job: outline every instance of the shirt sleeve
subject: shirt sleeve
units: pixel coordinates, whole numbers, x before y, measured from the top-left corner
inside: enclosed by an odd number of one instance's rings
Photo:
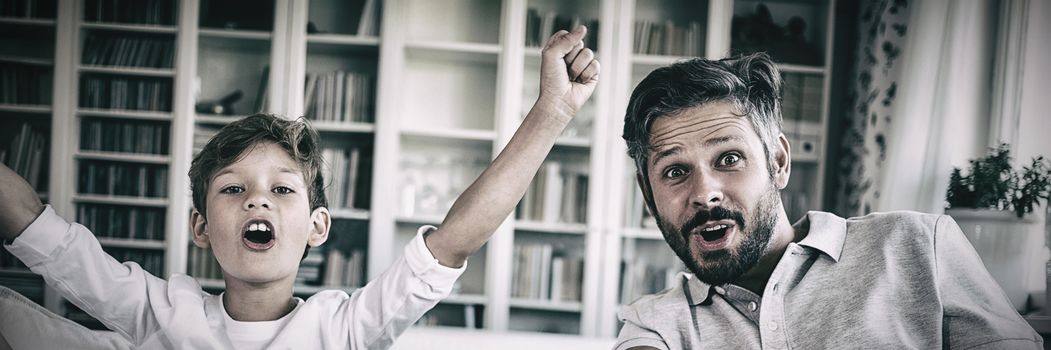
[[[348,301],[344,314],[350,319],[348,333],[353,348],[389,348],[395,339],[441,300],[450,294],[456,281],[466,268],[466,263],[458,268],[451,268],[439,264],[425,244],[424,236],[436,227],[423,225],[417,232],[416,236],[405,247],[402,256],[377,278],[355,292]]]
[[[624,324],[619,333],[617,341],[614,349],[619,350],[624,350],[636,347],[646,346],[664,350],[669,349],[668,345],[656,331],[646,326],[645,325],[634,306],[628,305],[621,308],[618,312],[618,319]]]
[[[152,308],[155,303],[165,304],[166,282],[146,272],[135,262],[121,263],[105,253],[94,235],[85,227],[75,223],[71,224],[56,214],[50,206],[46,206],[44,211],[6,248],[34,272],[42,276],[48,285],[57,290],[61,295],[120,335],[137,344],[159,328]]]
[[[944,346],[948,348],[983,348],[1042,349],[1042,339],[1016,311],[1000,287],[987,271],[978,255],[952,217],[942,215],[935,226],[934,245],[937,273],[937,287],[943,310],[943,332]]]

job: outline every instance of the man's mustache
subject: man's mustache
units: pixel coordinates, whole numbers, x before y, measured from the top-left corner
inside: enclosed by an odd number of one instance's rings
[[[724,208],[720,206],[716,206],[709,210],[704,210],[696,212],[692,218],[682,225],[681,234],[685,236],[688,236],[690,232],[709,221],[730,219],[737,223],[738,229],[743,231],[745,226],[743,215],[742,213]]]

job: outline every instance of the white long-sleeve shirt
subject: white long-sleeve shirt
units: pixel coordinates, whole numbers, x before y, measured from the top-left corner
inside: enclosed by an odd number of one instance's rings
[[[420,228],[416,236],[404,249],[404,254],[376,279],[349,295],[339,290],[322,291],[305,300],[298,299],[294,310],[279,320],[258,322],[238,322],[229,317],[222,304],[222,296],[205,293],[195,279],[182,274],[174,274],[166,281],[148,273],[135,263],[120,263],[105,253],[92,233],[83,226],[65,221],[48,206],[44,211],[7,249],[65,297],[140,348],[211,349],[225,348],[312,349],[381,349],[389,347],[397,336],[450,293],[454,284],[467,266],[455,269],[440,265],[425,245],[423,234],[433,228],[428,226]],[[45,337],[40,345],[48,345]]]

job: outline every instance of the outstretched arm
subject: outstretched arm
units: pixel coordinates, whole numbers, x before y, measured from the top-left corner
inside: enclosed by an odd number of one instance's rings
[[[33,188],[21,177],[5,165],[0,164],[0,238],[5,242],[10,242],[20,235],[43,211],[44,207]]]
[[[561,31],[554,34],[543,49],[539,98],[505,148],[472,185],[457,199],[440,227],[426,237],[426,245],[441,264],[452,267],[462,266],[466,258],[475,252],[486,242],[523,196],[531,181],[559,135],[574,115],[591,95],[598,81],[600,67],[591,49],[583,47],[582,39],[587,31],[585,27],[579,26],[571,32]]]

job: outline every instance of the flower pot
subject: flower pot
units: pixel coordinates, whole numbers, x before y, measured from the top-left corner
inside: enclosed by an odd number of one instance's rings
[[[1032,258],[1044,247],[1043,227],[1034,214],[1019,219],[1014,212],[985,209],[948,209],[946,214],[951,216],[959,225],[963,232],[975,249],[989,272],[1002,288],[1016,309],[1021,312],[1025,312],[1029,290],[1029,276],[1033,273],[1043,273],[1043,265],[1034,264]]]

